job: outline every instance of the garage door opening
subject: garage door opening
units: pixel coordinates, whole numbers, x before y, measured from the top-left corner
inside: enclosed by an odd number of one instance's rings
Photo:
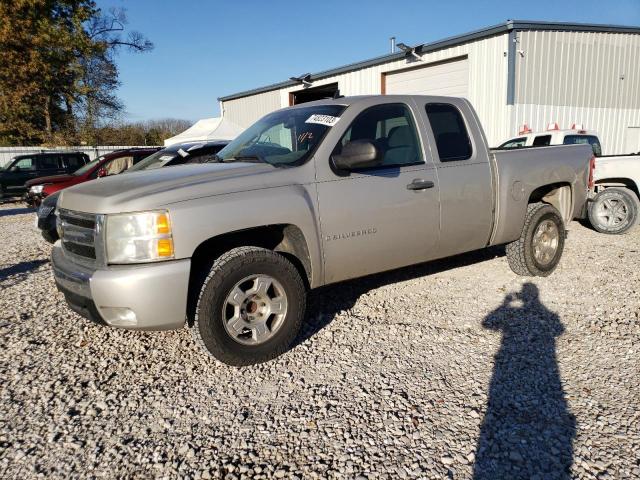
[[[338,83],[334,83],[316,87],[312,87],[290,93],[290,106],[323,99],[332,98],[337,95],[339,91],[338,87]]]

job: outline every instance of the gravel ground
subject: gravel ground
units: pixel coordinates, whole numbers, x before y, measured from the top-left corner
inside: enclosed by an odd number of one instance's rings
[[[304,335],[290,352],[267,364],[237,370],[215,362],[198,349],[187,331],[138,333],[93,326],[69,310],[55,288],[49,262],[50,248],[33,228],[33,213],[16,204],[0,206],[0,478],[136,477],[196,478],[640,478],[640,227],[623,236],[605,236],[573,222],[561,266],[550,278],[521,279],[512,274],[499,248],[325,288],[312,294]]]

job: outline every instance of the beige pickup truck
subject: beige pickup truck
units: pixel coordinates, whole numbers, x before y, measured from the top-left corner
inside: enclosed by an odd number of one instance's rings
[[[128,174],[79,185],[63,191],[57,209],[60,240],[53,247],[52,260],[56,283],[72,309],[95,322],[121,328],[155,330],[189,327],[205,350],[227,364],[244,365],[268,360],[287,350],[298,334],[305,311],[306,292],[315,287],[500,244],[506,244],[508,262],[516,274],[547,276],[558,266],[566,237],[565,223],[584,215],[592,150],[588,144],[495,152],[488,149],[485,136],[472,106],[465,99],[429,96],[368,96],[318,101],[280,110],[264,116],[221,151],[211,162]]]

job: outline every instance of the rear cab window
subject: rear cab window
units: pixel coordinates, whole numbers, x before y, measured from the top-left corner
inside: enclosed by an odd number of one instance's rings
[[[426,105],[426,111],[436,143],[439,157],[441,162],[468,160],[472,157],[473,153],[471,141],[467,131],[465,123],[461,113],[454,105],[441,103],[431,103]]]
[[[592,135],[566,135],[563,140],[563,144],[567,145],[576,144],[591,144],[594,155],[598,157],[602,155],[602,151],[601,146],[599,140],[596,136]]]

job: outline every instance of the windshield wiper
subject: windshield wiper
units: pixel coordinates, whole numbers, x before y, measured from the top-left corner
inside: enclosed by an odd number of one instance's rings
[[[251,162],[268,163],[265,159],[258,155],[236,155],[238,156],[228,158],[221,161],[226,163],[235,162]]]

